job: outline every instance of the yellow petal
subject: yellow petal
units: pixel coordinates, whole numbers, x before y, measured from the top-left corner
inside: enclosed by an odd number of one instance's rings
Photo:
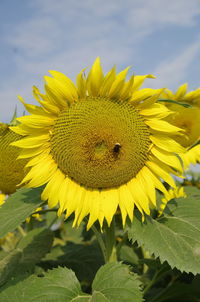
[[[116,78],[116,67],[114,66],[107,74],[104,79],[102,85],[100,89],[99,95],[105,97],[108,95],[111,87]]]
[[[15,142],[11,143],[12,146],[15,146],[23,148],[34,148],[42,146],[45,143],[49,141],[49,134],[41,134],[43,135],[34,136],[26,138],[21,139]]]
[[[140,88],[146,78],[150,78],[154,79],[157,78],[153,75],[150,74],[146,75],[138,75],[134,77],[134,82],[133,89],[134,91]]]
[[[152,179],[149,175],[149,169],[145,166],[140,170],[139,174],[140,178],[139,179],[141,183],[142,188],[143,186],[143,191],[147,190],[146,191],[148,196],[153,206],[156,207],[156,196],[155,185]],[[144,189],[145,188],[147,189]]]
[[[163,118],[173,113],[167,108],[167,107],[160,104],[157,104],[155,103],[153,104],[147,108],[146,109],[140,110],[140,114],[141,114],[148,117],[148,116],[152,116],[156,115],[158,118],[158,116],[162,118]]]
[[[14,127],[10,126],[9,129],[16,133],[21,135],[24,136],[30,133],[28,132],[21,127],[21,125],[17,126],[12,126]]]
[[[99,215],[101,203],[101,199],[100,192],[99,190],[93,190],[89,197],[89,204],[91,205],[90,214],[87,226],[87,230],[91,229],[90,228],[94,223],[98,218],[99,220]]]
[[[124,85],[121,93],[120,94],[120,99],[125,100],[129,98],[132,93],[132,89],[134,82],[134,76],[132,76],[128,82],[124,83]]]
[[[51,149],[44,149],[40,154],[36,156],[32,159],[29,160],[25,167],[30,167],[47,160],[47,159],[52,160],[52,156],[50,154],[49,156],[50,150]]]
[[[127,67],[127,68],[120,72],[116,77],[116,78],[113,83],[109,92],[109,97],[115,99],[113,98],[117,98],[120,94],[124,85],[125,79],[129,69],[131,68],[129,67]]]
[[[46,149],[47,151],[50,147],[50,144],[46,143],[42,145],[42,146],[34,148],[28,149],[22,149],[18,157],[16,158],[19,159],[32,157],[41,153]]]
[[[28,116],[23,116],[16,119],[21,123],[23,123],[30,127],[34,127],[39,128],[48,127],[52,126],[55,122],[54,119],[53,119],[49,117],[45,117],[45,118],[39,115],[26,115]]]
[[[119,197],[118,190],[116,189],[109,189],[107,190],[102,190],[100,193],[101,202],[101,206],[100,210],[105,218],[109,226],[117,209],[119,202]]]
[[[133,178],[129,183],[129,189],[130,189],[135,203],[138,208],[143,215],[143,210],[148,216],[150,213],[149,204],[149,200],[147,195],[146,192],[144,192],[141,186],[140,182],[137,178]]]
[[[177,133],[177,132],[182,131],[184,130],[171,124],[163,120],[153,119],[149,119],[144,122],[148,125],[148,126],[154,130],[161,132],[172,133],[178,134]]]
[[[149,168],[152,171],[159,177],[160,177],[172,187],[175,187],[176,186],[174,181],[170,174],[167,171],[166,173],[166,169],[162,169],[161,166],[162,166],[160,162],[160,165],[159,165],[156,163],[152,161],[147,161],[146,164]]]
[[[4,204],[6,197],[6,195],[1,193],[0,194],[0,206]]]
[[[186,93],[188,88],[188,84],[186,83],[180,86],[175,94],[175,99],[178,100],[182,98],[183,98]]]
[[[38,114],[42,116],[46,116],[50,114],[44,110],[44,108],[34,105],[30,104],[26,104],[22,97],[20,96],[18,96],[18,98],[20,101],[24,106],[29,113],[34,114]]]
[[[166,136],[162,136],[162,135],[157,134],[155,135],[150,136],[151,141],[157,146],[162,149],[169,152],[173,152],[182,153],[186,152],[185,148],[181,146],[181,145],[171,138]]]
[[[68,189],[69,191],[70,189],[70,180],[67,176],[63,181],[60,188],[59,195],[59,206],[60,204],[58,211],[58,216],[62,216],[61,215],[67,208],[67,204],[68,200],[66,196],[67,196]]]
[[[30,170],[26,175],[20,184],[24,184],[27,182],[29,182],[25,185],[28,187],[38,187],[45,184],[46,183],[51,179],[57,168],[57,166],[55,162],[50,157],[39,163],[30,169]]]
[[[77,79],[77,83],[78,93],[80,98],[85,98],[86,96],[86,79],[84,77],[84,73],[85,69],[84,69],[78,74]]]
[[[153,154],[153,155],[166,164],[171,166],[182,173],[183,171],[182,163],[181,162],[177,156],[169,152],[162,150],[155,146],[151,149],[151,151]]]
[[[71,89],[70,91],[70,86],[66,85],[65,85],[61,82],[55,79],[48,76],[45,76],[44,78],[47,85],[45,85],[45,88],[47,92],[52,98],[56,98],[56,104],[62,108],[67,108],[69,103],[70,104],[72,103],[76,100],[73,95]]]
[[[121,211],[122,217],[122,221],[123,227],[125,224],[127,215],[127,213],[131,221],[133,220],[134,202],[133,197],[129,189],[126,184],[121,186],[120,186],[118,190],[119,190],[120,199],[119,200],[119,206]]]
[[[98,96],[99,95],[99,91],[101,86],[103,82],[104,77],[101,66],[100,59],[101,58],[97,57],[91,69],[87,79],[87,87],[90,95],[94,96]]]
[[[49,70],[49,73],[57,80],[67,88],[65,89],[69,89],[71,96],[72,94],[72,99],[75,100],[73,99],[77,100],[78,96],[77,89],[74,84],[71,80],[70,78],[69,78],[64,74],[60,72],[53,70]]]
[[[47,200],[48,198],[48,204],[50,208],[56,206],[59,200],[59,193],[61,186],[61,185],[65,178],[65,175],[58,169],[57,169],[50,181],[47,184],[41,196],[42,200]]]
[[[146,174],[146,179],[151,179],[153,181],[155,188],[156,188],[161,191],[164,195],[168,194],[166,189],[162,183],[159,178],[160,177],[156,175],[147,167],[145,168],[147,168],[145,172]]]

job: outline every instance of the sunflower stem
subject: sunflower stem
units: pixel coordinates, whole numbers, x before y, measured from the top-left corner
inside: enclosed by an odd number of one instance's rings
[[[115,239],[115,219],[113,216],[113,219],[109,227],[106,223],[106,225],[104,229],[104,233],[105,237],[104,236],[106,251],[106,262],[111,262],[116,261],[116,256]]]
[[[23,237],[24,237],[26,236],[26,232],[24,230],[21,226],[17,226],[19,227],[17,228],[20,233],[22,236]]]
[[[91,229],[92,229],[95,235],[101,249],[104,259],[105,263],[107,262],[107,253],[106,248],[102,235],[95,226],[96,225],[92,225]]]

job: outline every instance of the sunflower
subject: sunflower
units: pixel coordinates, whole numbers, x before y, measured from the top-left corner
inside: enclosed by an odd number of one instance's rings
[[[22,148],[20,158],[29,158],[27,166],[30,170],[22,181],[27,187],[37,187],[46,184],[42,196],[42,200],[47,200],[50,208],[59,204],[58,215],[66,211],[66,218],[75,213],[73,226],[79,226],[84,217],[88,216],[88,230],[97,219],[102,227],[104,220],[110,225],[118,206],[121,213],[124,226],[127,216],[133,220],[134,207],[138,208],[142,214],[150,215],[150,209],[156,206],[155,188],[157,188],[165,194],[167,192],[160,178],[167,182],[170,186],[175,187],[175,183],[170,173],[180,173],[182,166],[175,153],[184,152],[184,148],[170,137],[182,129],[162,120],[172,112],[163,105],[156,102],[162,90],[156,90],[154,95],[150,96],[153,92],[148,89],[139,89],[146,77],[154,77],[150,75],[140,76],[133,76],[127,81],[125,80],[129,67],[117,74],[114,66],[104,77],[99,59],[97,57],[87,77],[83,70],[77,75],[77,86],[65,75],[56,71],[49,71],[52,77],[45,76],[45,93],[43,94],[34,86],[33,93],[40,106],[26,104],[20,96],[20,100],[31,114],[18,118],[20,126],[12,128],[15,132],[26,137],[11,145]]]
[[[182,84],[178,89],[175,93],[174,93],[167,89],[162,95],[162,98],[165,99],[174,100],[181,105],[168,102],[165,103],[168,108],[174,112],[174,114],[167,117],[167,121],[178,127],[182,128],[185,132],[183,136],[178,135],[173,138],[188,150],[182,157],[184,163],[184,167],[188,168],[190,164],[196,164],[200,159],[200,145],[196,144],[200,138],[200,89],[195,90],[187,93],[187,84]],[[190,107],[184,105],[192,105]]]
[[[13,142],[16,141],[23,137],[20,135],[15,133],[9,129],[9,124],[0,123],[0,206],[5,201],[6,195],[11,194],[16,191],[18,182],[21,182],[25,175],[24,168],[28,160],[26,159],[16,160],[21,150],[17,147],[9,145]]]

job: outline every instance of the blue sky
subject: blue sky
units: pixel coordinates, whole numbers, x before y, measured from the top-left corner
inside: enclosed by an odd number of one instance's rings
[[[147,80],[145,86],[155,88],[166,87],[175,90],[181,83],[189,82],[189,89],[195,89],[200,86],[200,0],[100,0],[18,0],[0,0],[0,64],[1,68],[0,79],[0,121],[8,122],[11,117],[16,105],[18,106],[18,115],[22,114],[23,108],[19,103],[17,95],[23,96],[27,102],[35,103],[31,92],[33,84],[43,89],[43,76],[48,74],[48,70],[53,69],[63,72],[74,80],[77,73],[83,68],[90,67],[96,57],[100,56],[105,73],[116,63],[118,71],[130,65],[132,66],[130,73],[139,74],[151,73],[157,76],[157,80]]]

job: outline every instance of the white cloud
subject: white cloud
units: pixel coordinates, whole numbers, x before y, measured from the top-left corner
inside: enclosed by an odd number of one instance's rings
[[[200,13],[200,9],[199,0],[188,1],[186,0],[153,0],[149,1],[145,0],[128,0],[125,2],[121,0],[100,1],[98,0],[72,1],[61,0],[57,1],[51,0],[39,0],[30,2],[36,11],[31,19],[19,24],[14,30],[8,38],[9,43],[20,50],[24,56],[30,58],[39,57],[46,54],[55,57],[58,47],[61,52],[71,52],[78,49],[81,54],[81,47],[95,45],[102,42],[109,47],[112,43],[117,48],[125,47],[129,48],[137,43],[142,38],[146,35],[152,32],[171,25],[183,26],[183,27],[196,25],[196,18]]]
[[[200,10],[200,4],[199,0],[188,1],[186,0],[154,0],[148,1],[144,0],[142,1],[138,0],[136,5],[133,6],[129,13],[129,21],[135,28],[139,28],[142,30],[152,31],[153,30],[160,29],[159,27],[174,25],[186,27],[189,26],[193,26],[198,23],[196,18],[199,16]]]
[[[195,26],[200,12],[199,0],[190,1],[186,0],[125,0],[101,0],[76,0],[31,0],[27,2],[32,13],[30,17],[24,21],[19,20],[1,40],[8,46],[18,50],[14,57],[13,73],[8,82],[2,79],[0,92],[1,112],[6,112],[3,118],[8,118],[11,105],[16,103],[16,95],[20,94],[31,99],[31,87],[33,83],[42,87],[42,77],[50,69],[57,69],[67,74],[74,79],[79,70],[92,64],[96,56],[101,56],[103,65],[106,71],[116,63],[120,69],[134,63],[140,53],[140,48],[146,37],[151,34],[173,26],[185,28]],[[199,50],[199,42],[185,49],[178,58],[166,58],[166,62],[161,64],[156,68],[155,73],[160,79],[155,81],[156,86],[166,81],[166,85],[179,81]]]
[[[184,81],[191,63],[195,60],[195,57],[199,54],[200,50],[200,40],[196,40],[192,45],[190,45],[179,54],[172,58],[167,58],[165,62],[160,63],[154,71],[154,75],[158,76],[156,81],[149,82],[149,86],[153,88],[164,87],[169,87],[172,89],[176,89],[179,84],[181,84],[181,81]]]

